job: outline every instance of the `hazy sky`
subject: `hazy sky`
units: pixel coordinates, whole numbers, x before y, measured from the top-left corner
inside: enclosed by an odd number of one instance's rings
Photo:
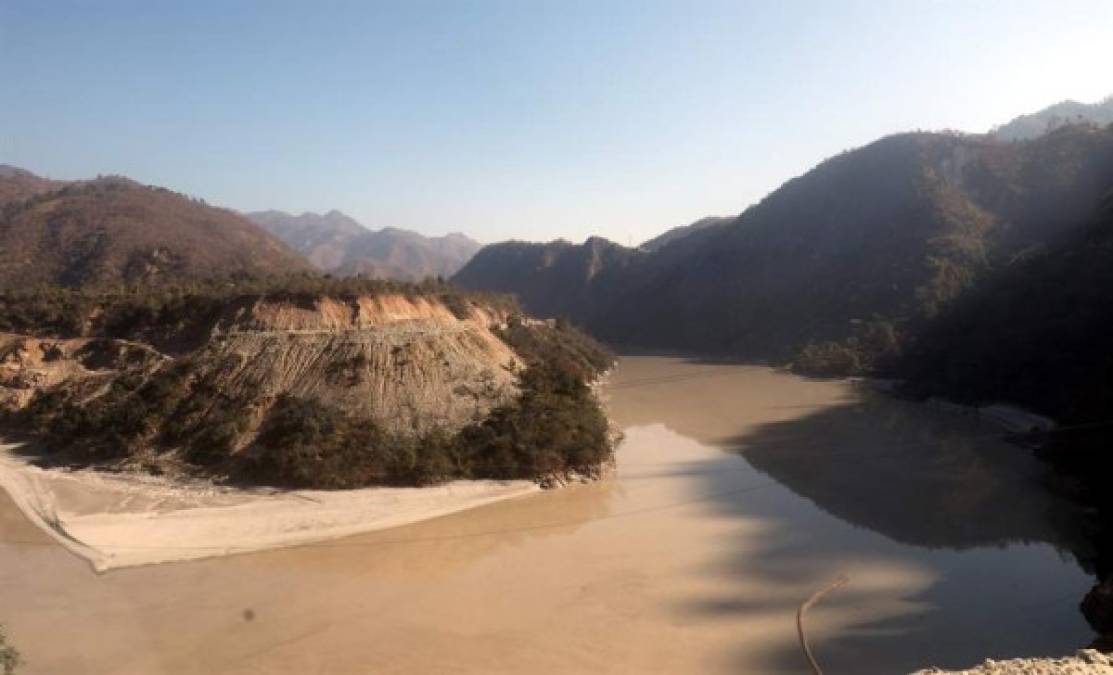
[[[0,160],[60,179],[116,172],[239,209],[326,210],[337,207],[372,227],[394,225],[435,235],[459,229],[481,240],[570,238],[597,233],[628,244],[705,215],[735,213],[824,158],[887,133],[917,128],[981,130],[1067,97],[1091,102],[1113,92],[1113,2],[1003,0],[999,2],[764,2],[635,1],[386,2],[153,2],[2,0],[0,4]]]

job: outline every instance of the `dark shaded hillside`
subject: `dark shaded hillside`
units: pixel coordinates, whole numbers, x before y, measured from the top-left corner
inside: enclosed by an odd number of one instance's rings
[[[68,286],[171,281],[221,276],[255,276],[308,270],[308,263],[279,240],[237,214],[161,188],[143,186],[127,179],[115,177],[66,184],[55,190],[5,204],[0,211],[0,287],[57,284]]]
[[[520,242],[505,242],[484,247],[453,277],[453,281],[468,288],[514,293],[528,312],[545,317],[568,317],[580,322],[587,320],[595,310],[606,307],[607,300],[614,296],[628,269],[647,254],[634,249],[630,249],[598,237],[592,237],[580,245],[561,240],[543,244]]]
[[[810,372],[841,373],[868,370],[880,359],[898,351],[906,334],[919,322],[935,315],[994,269],[1084,223],[1113,179],[1113,131],[1068,126],[1029,142],[1001,142],[990,137],[918,133],[894,135],[831,159],[784,185],[731,222],[691,233],[654,252],[595,258],[589,274],[553,274],[558,251],[570,256],[571,246],[513,244],[487,248],[457,277],[464,285],[516,292],[533,312],[566,314],[609,342],[649,348],[702,351],[760,360],[793,361]]]
[[[905,358],[897,364],[897,372],[909,378],[918,393],[977,403],[1002,400],[1017,402],[1070,423],[1084,423],[1113,417],[1113,355],[1108,342],[1113,333],[1113,196],[1111,192],[1093,225],[1008,266],[997,277],[959,302],[924,329]]]
[[[843,341],[872,324],[882,323],[898,332],[905,321],[931,315],[969,288],[986,270],[1081,223],[1113,175],[1113,133],[1069,128],[1026,144],[1001,144],[982,138],[929,134],[908,134],[891,137],[832,159],[782,187],[727,227],[692,235],[694,250],[679,260],[667,260],[657,278],[617,301],[599,332],[610,339],[650,335],[672,346],[714,350],[755,358],[788,359],[808,342]]]
[[[355,275],[416,281],[429,277],[448,277],[457,272],[482,245],[462,234],[454,233],[441,237],[427,237],[412,231],[389,227],[376,231],[368,230],[347,215],[335,210],[323,215],[306,213],[296,216],[278,211],[267,211],[246,214],[248,218],[261,225],[303,254],[319,269],[343,275]]]
[[[642,243],[638,248],[644,251],[653,252],[672,242],[704,229],[728,223],[732,221],[735,217],[708,216],[687,225],[679,226],[670,229],[665,232]]]

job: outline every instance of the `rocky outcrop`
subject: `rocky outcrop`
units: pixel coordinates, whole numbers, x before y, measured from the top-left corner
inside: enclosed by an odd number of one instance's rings
[[[24,408],[37,393],[56,387],[66,387],[75,392],[82,392],[81,399],[93,397],[120,372],[125,370],[150,374],[170,359],[145,345],[119,340],[95,338],[53,339],[0,333],[0,411],[12,412]]]
[[[324,297],[309,308],[275,300],[259,300],[222,318],[213,329],[212,339],[196,356],[198,377],[210,376],[227,396],[273,400],[284,394],[304,398],[314,397],[348,412],[362,411],[388,430],[422,432],[434,428],[456,429],[487,414],[492,406],[507,402],[516,394],[515,373],[523,366],[521,359],[491,330],[506,322],[505,314],[473,305],[459,318],[443,303],[431,298],[390,295],[343,301]]]
[[[307,304],[261,297],[233,304],[219,317],[202,347],[178,360],[140,343],[100,338],[51,339],[9,334],[0,335],[0,405],[13,412],[28,405],[36,393],[55,390],[76,401],[88,401],[123,374],[145,379],[178,363],[188,369],[188,380],[207,384],[227,400],[254,400],[252,428],[258,425],[273,402],[283,395],[316,399],[345,411],[365,414],[388,431],[423,432],[433,428],[456,429],[483,416],[494,406],[508,402],[516,393],[515,374],[524,364],[517,354],[492,331],[507,321],[507,312],[472,304],[456,315],[438,298],[400,295],[365,296],[348,300],[324,297]]]
[[[610,355],[588,338],[567,325],[524,319],[508,298],[459,292],[443,286],[300,279],[252,293],[217,291],[86,298],[80,314],[62,323],[68,326],[87,325],[80,319],[92,310],[102,314],[100,334],[58,338],[0,333],[0,420],[6,427],[41,436],[53,462],[208,476],[241,482],[324,488],[428,484],[462,478],[528,479],[543,483],[574,475],[596,476],[612,454],[605,418],[587,383],[610,365]],[[74,305],[71,297],[27,299],[35,309]],[[45,333],[58,313],[46,312]],[[17,303],[13,311],[37,316]]]
[[[1113,658],[1095,650],[1079,650],[1073,657],[1057,658],[1024,658],[999,661],[988,659],[982,664],[970,669],[958,671],[947,671],[936,669],[919,671],[916,675],[921,675],[951,673],[951,675],[1113,675]]]

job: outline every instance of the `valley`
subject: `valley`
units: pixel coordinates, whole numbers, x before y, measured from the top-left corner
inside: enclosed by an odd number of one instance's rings
[[[802,2],[414,3],[380,0],[319,8],[309,3],[87,3],[0,1],[0,334],[0,675],[166,675],[498,673],[1099,675],[1113,672],[1113,103],[1108,90],[1113,6],[1099,0],[857,3]]]

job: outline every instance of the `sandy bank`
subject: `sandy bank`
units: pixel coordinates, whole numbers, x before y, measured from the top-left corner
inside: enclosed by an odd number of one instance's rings
[[[987,660],[981,665],[967,670],[957,671],[945,671],[935,669],[920,671],[915,675],[922,675],[950,673],[954,675],[1105,675],[1113,675],[1113,658],[1094,650],[1080,650],[1075,656],[1055,659],[1039,658],[1005,660],[1001,661]]]
[[[312,491],[240,490],[204,484],[182,484],[151,476],[106,474],[89,470],[69,471],[40,469],[11,453],[12,446],[0,446],[0,485],[24,514],[67,549],[85,559],[98,571],[155,563],[180,561],[317,542],[417,522],[540,490],[530,481],[458,481],[428,488],[375,488],[341,491]]]

